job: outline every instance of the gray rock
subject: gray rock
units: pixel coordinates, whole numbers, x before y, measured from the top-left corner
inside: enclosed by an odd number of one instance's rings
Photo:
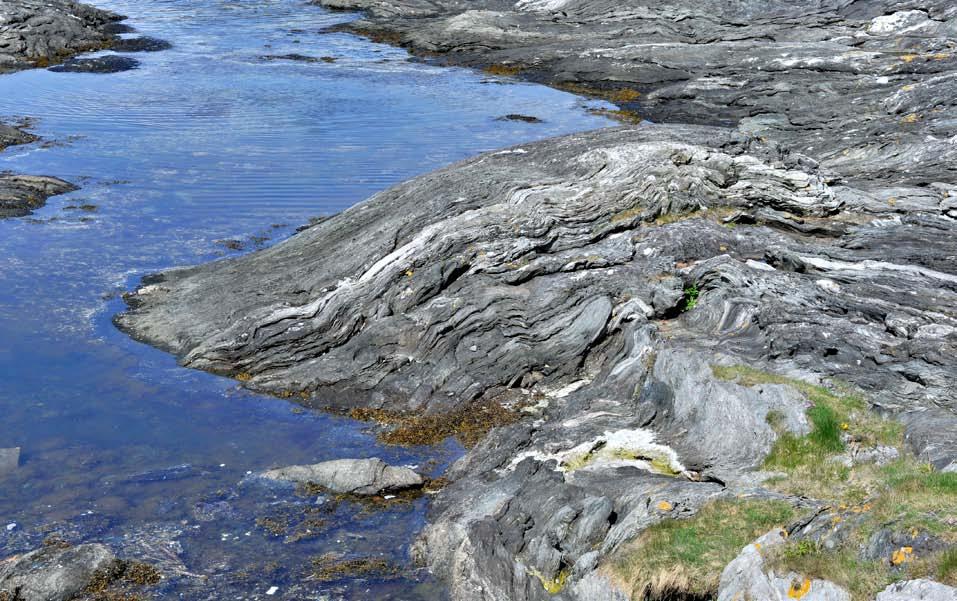
[[[55,177],[26,175],[0,174],[0,218],[24,216],[43,206],[48,198],[52,196],[76,190],[77,188],[71,184]]]
[[[26,601],[67,601],[82,591],[90,582],[97,571],[110,568],[117,560],[108,548],[99,544],[85,544],[64,549],[50,546],[22,555],[9,558],[0,563],[0,593],[6,593],[14,599],[22,599]]]
[[[13,472],[19,467],[20,447],[16,447],[12,448],[4,448],[0,449],[0,476],[6,475]]]
[[[952,587],[928,580],[920,579],[896,583],[889,586],[876,596],[876,601],[952,601],[957,598],[957,588]]]
[[[0,0],[0,73],[59,62],[77,53],[109,47],[117,39],[113,33],[108,33],[107,29],[110,24],[122,18],[118,15],[69,0]]]
[[[420,487],[425,482],[421,476],[409,468],[389,466],[376,457],[369,459],[343,459],[324,462],[312,465],[292,466],[266,471],[261,474],[263,478],[301,483],[309,483],[318,485],[337,493],[346,493],[360,495],[374,495]]]
[[[776,575],[772,572],[766,572],[762,551],[781,545],[786,539],[783,531],[775,530],[761,537],[744,548],[738,556],[722,572],[719,588],[718,601],[732,601],[743,599],[779,600],[794,598],[816,601],[850,601],[851,597],[845,590],[830,582],[817,579],[806,579],[796,574]],[[800,591],[800,596],[790,593]]]
[[[108,74],[126,71],[134,69],[139,66],[139,61],[130,57],[114,55],[107,55],[103,56],[88,58],[72,58],[61,64],[48,69],[53,72],[64,73],[89,73]]]
[[[185,366],[241,377],[247,387],[330,409],[365,407],[441,415],[494,399],[524,407],[529,419],[495,430],[448,471],[453,483],[437,495],[414,553],[463,600],[585,598],[598,586],[592,567],[660,519],[687,517],[716,496],[754,492],[757,468],[779,433],[768,421],[796,434],[807,432],[807,400],[787,385],[744,386],[715,377],[713,366],[742,364],[815,383],[831,377],[858,386],[881,415],[904,422],[910,448],[940,469],[957,469],[957,266],[957,221],[953,217],[957,72],[957,9],[950,0],[795,3],[782,0],[698,3],[682,0],[323,0],[331,8],[366,11],[343,27],[469,66],[506,65],[493,71],[600,94],[656,123],[584,133],[493,152],[396,186],[267,250],[203,266],[172,270],[145,280],[115,322],[133,336],[175,353]],[[842,544],[850,530],[826,530],[824,512],[800,533],[827,546]],[[795,575],[768,575],[761,568],[750,582],[785,598]],[[847,594],[830,583],[814,581],[806,599],[845,599]],[[885,449],[855,449],[857,460],[885,461]],[[545,590],[566,577],[568,586],[554,597]],[[688,310],[689,290],[699,291],[694,309]]]

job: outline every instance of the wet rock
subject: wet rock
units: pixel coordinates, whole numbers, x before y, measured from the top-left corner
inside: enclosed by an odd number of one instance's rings
[[[179,480],[196,477],[202,475],[202,470],[190,464],[183,464],[165,468],[150,470],[125,477],[122,481],[136,483],[145,483],[169,481]]]
[[[0,218],[24,216],[43,206],[48,198],[52,196],[76,190],[78,188],[69,183],[54,177],[4,174],[0,174]]]
[[[952,587],[928,580],[920,579],[903,582],[894,583],[877,595],[876,601],[951,601],[957,598],[957,588]]]
[[[16,447],[12,448],[6,448],[0,449],[0,476],[6,475],[13,472],[19,467],[20,447]]]
[[[22,555],[10,558],[0,563],[0,593],[6,593],[14,599],[22,599],[26,601],[65,601],[72,598],[86,588],[100,571],[109,569],[116,561],[115,555],[106,547],[99,544],[85,544],[77,546],[63,548],[56,546],[50,546]]]
[[[513,121],[529,123],[542,123],[543,121],[537,117],[519,114],[509,114],[498,118],[498,120],[503,121]]]
[[[334,492],[361,495],[374,495],[420,487],[424,484],[424,479],[410,468],[389,466],[376,457],[369,459],[347,459],[328,461],[312,465],[292,466],[262,472],[262,477],[269,479],[315,484]]]
[[[172,48],[172,44],[167,41],[155,38],[143,36],[145,37],[130,38],[120,39],[114,42],[111,49],[117,52],[154,52],[166,50]]]
[[[302,54],[290,53],[291,54],[277,55],[264,55],[260,57],[264,60],[284,60],[300,62],[313,63],[318,62],[323,59],[315,57],[303,55]]]
[[[81,52],[105,48],[112,44],[115,38],[107,29],[122,17],[110,12],[68,0],[0,0],[0,72],[47,65]]]
[[[0,151],[10,146],[26,144],[36,141],[38,138],[20,128],[7,125],[0,123]]]
[[[116,55],[106,55],[104,56],[89,58],[77,58],[71,59],[62,64],[48,69],[51,71],[61,73],[89,73],[106,74],[122,72],[134,69],[139,66],[139,62],[135,59],[128,57]]]

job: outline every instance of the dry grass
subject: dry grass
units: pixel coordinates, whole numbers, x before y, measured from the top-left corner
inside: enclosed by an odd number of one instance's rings
[[[716,593],[721,571],[748,543],[776,527],[783,527],[795,517],[796,511],[787,503],[778,501],[734,499],[714,501],[703,506],[697,515],[689,519],[663,521],[648,528],[634,541],[624,547],[609,566],[615,580],[622,583],[634,601],[695,597],[705,597]]]

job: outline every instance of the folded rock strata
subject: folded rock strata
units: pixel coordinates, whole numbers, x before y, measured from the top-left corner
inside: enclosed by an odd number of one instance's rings
[[[714,367],[743,364],[812,382],[831,377],[861,388],[874,410],[904,423],[912,451],[939,470],[953,470],[957,459],[957,313],[956,56],[957,11],[950,2],[848,1],[655,2],[557,1],[336,1],[331,7],[368,9],[367,17],[349,26],[464,65],[512,64],[530,78],[621,96],[626,107],[660,123],[590,132],[493,152],[396,186],[265,251],[147,278],[116,322],[133,336],[176,354],[184,365],[236,377],[254,389],[336,410],[364,407],[442,415],[496,398],[522,408],[529,418],[495,430],[449,470],[450,485],[438,495],[414,553],[450,583],[454,599],[584,599],[603,584],[595,567],[636,533],[661,519],[690,516],[706,501],[728,495],[769,496],[755,472],[780,433],[768,423],[772,413],[785,432],[806,433],[808,401],[790,386],[771,383],[748,387],[716,377]]]

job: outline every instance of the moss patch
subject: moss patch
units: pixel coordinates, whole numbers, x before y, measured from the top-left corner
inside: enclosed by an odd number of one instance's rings
[[[350,578],[364,578],[373,577],[384,578],[396,576],[400,570],[384,559],[367,557],[362,558],[344,559],[332,553],[328,553],[313,559],[313,578],[320,582],[327,582]]]
[[[522,72],[522,67],[516,65],[506,64],[493,64],[486,67],[484,71],[489,74],[499,76],[515,76]]]
[[[378,436],[383,443],[404,446],[435,445],[453,436],[467,447],[472,447],[485,437],[493,428],[507,425],[517,422],[523,415],[519,407],[507,407],[495,401],[480,403],[475,403],[453,413],[437,415],[425,415],[390,411],[378,409],[357,408],[349,412],[349,416],[360,421],[372,421],[390,426]]]
[[[796,516],[796,511],[787,503],[780,501],[726,499],[711,502],[703,506],[694,517],[682,520],[666,520],[649,527],[637,538],[619,551],[608,567],[616,581],[623,583],[634,601],[653,599],[706,598],[716,594],[721,572],[728,563],[735,558],[743,547],[775,527],[783,527]]]

